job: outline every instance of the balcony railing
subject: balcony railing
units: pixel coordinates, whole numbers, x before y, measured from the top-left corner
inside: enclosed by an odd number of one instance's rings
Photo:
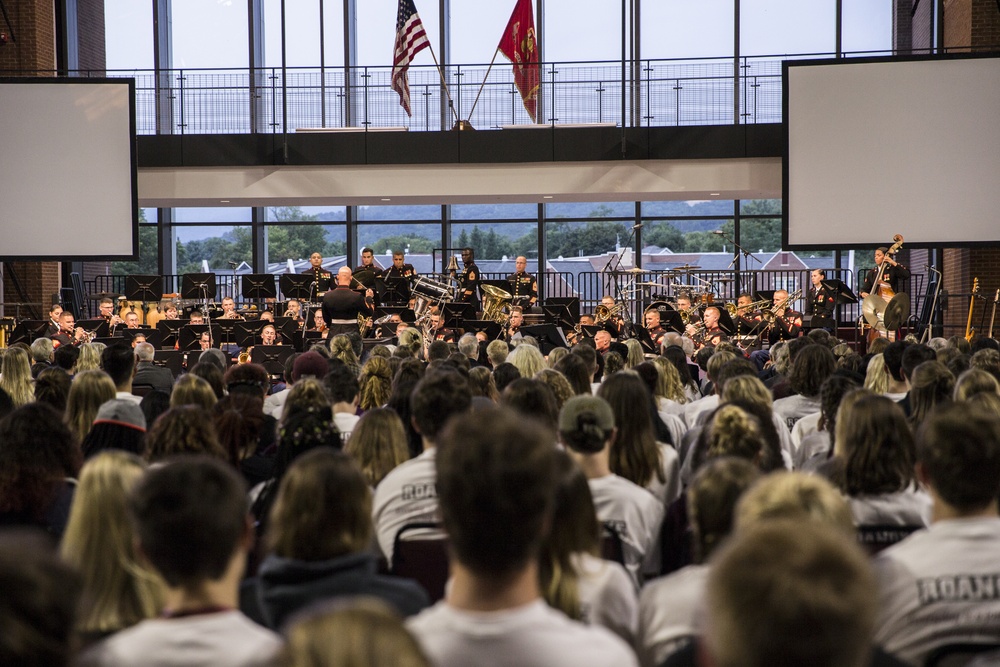
[[[450,129],[459,117],[479,130],[532,125],[513,81],[512,66],[503,63],[490,69],[484,65],[449,65],[442,71],[448,83],[454,111],[450,110],[438,71],[432,66],[411,66],[409,72],[413,117],[407,117],[391,84],[391,67],[355,67],[297,68],[77,71],[70,74],[79,77],[130,77],[136,80],[137,133],[142,134],[234,134],[294,132],[300,129],[320,129],[404,127],[411,131],[436,131]],[[599,124],[633,127],[778,123],[782,118],[782,61],[790,59],[834,57],[821,54],[637,61],[628,71],[623,119],[621,62],[542,63],[537,121],[538,125]],[[850,55],[892,55],[883,52]],[[17,75],[41,73],[19,71]]]

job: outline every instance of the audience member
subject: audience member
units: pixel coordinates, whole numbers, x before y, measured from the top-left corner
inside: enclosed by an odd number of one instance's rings
[[[34,394],[35,400],[49,405],[62,415],[65,415],[71,383],[71,378],[65,372],[60,369],[48,367],[39,372],[35,381]]]
[[[134,353],[136,360],[136,369],[133,378],[133,386],[139,385],[152,387],[152,389],[162,391],[169,394],[174,382],[173,373],[167,368],[154,365],[155,348],[150,343],[142,342],[135,345]]]
[[[101,361],[103,370],[110,376],[116,387],[116,398],[133,401],[137,406],[142,398],[132,393],[132,386],[136,360],[132,348],[123,344],[117,344],[108,347],[103,351]]]
[[[358,422],[343,450],[354,459],[365,477],[367,484],[374,490],[387,474],[409,458],[405,431],[401,419],[391,408],[377,408],[365,413]]]
[[[15,407],[20,407],[29,403],[34,400],[34,384],[28,354],[18,347],[11,347],[6,350],[0,365],[0,386],[11,398]]]
[[[146,429],[146,421],[140,407],[131,401],[120,399],[111,399],[101,405],[95,417],[93,425],[81,445],[84,457],[88,459],[105,450],[111,449],[124,451],[141,456],[144,451],[144,440]]]
[[[360,387],[357,377],[349,367],[342,363],[335,363],[330,366],[329,371],[323,382],[331,403],[334,421],[344,443],[348,440],[359,419],[357,412],[360,401]]]
[[[115,398],[116,392],[114,383],[104,371],[98,370],[88,370],[81,372],[73,378],[70,388],[65,415],[66,422],[78,441],[82,441],[90,430],[99,409],[102,404]]]
[[[270,665],[281,644],[278,636],[260,627],[237,610],[238,591],[252,537],[243,482],[225,463],[203,457],[191,457],[172,461],[149,471],[130,495],[128,507],[140,549],[152,567],[166,581],[165,612],[160,618],[145,620],[106,639],[86,653],[81,664],[105,666],[148,664],[163,665],[247,666]]]
[[[601,627],[578,625],[545,603],[539,592],[537,557],[541,540],[551,522],[552,493],[556,482],[555,453],[548,431],[499,408],[456,417],[443,435],[437,463],[440,473],[437,482],[441,513],[450,540],[452,581],[446,599],[412,619],[407,624],[433,662],[440,667],[489,663],[525,666],[637,665],[633,652],[622,640]]]
[[[145,435],[144,458],[150,463],[161,463],[173,457],[181,455],[205,455],[223,461],[229,461],[229,457],[219,442],[209,413],[202,408],[192,405],[172,408],[163,414]]]

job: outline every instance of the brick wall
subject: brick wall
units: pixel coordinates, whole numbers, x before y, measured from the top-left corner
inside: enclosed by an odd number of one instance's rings
[[[955,47],[966,47],[972,43],[972,0],[944,0],[944,14],[943,18],[944,38],[944,45],[948,47],[950,51],[963,51],[968,50]]]
[[[991,51],[1000,48],[1000,7],[995,0],[971,0],[971,43],[976,51]]]
[[[15,0],[5,3],[16,41],[12,41],[8,33],[8,42],[0,47],[0,69],[18,71],[52,70],[55,64],[55,41],[54,8],[52,0]],[[7,25],[0,25],[0,31],[8,32]]]

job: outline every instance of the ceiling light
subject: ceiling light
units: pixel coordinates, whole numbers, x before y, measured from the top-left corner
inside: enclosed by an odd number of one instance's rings
[[[381,201],[385,202],[390,201],[391,201],[391,198],[381,198]]]
[[[220,203],[230,203],[230,200],[220,200]]]
[[[549,195],[545,195],[547,196],[543,196],[543,199],[553,199],[553,196]]]
[[[721,193],[715,192],[711,193],[709,193],[711,197],[712,196],[720,196]]]

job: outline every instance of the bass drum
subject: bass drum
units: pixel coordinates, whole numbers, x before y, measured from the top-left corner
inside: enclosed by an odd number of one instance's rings
[[[650,310],[657,310],[661,315],[661,319],[663,319],[663,314],[666,312],[675,310],[672,304],[665,300],[657,300],[652,302],[645,308],[643,312],[646,312]]]

